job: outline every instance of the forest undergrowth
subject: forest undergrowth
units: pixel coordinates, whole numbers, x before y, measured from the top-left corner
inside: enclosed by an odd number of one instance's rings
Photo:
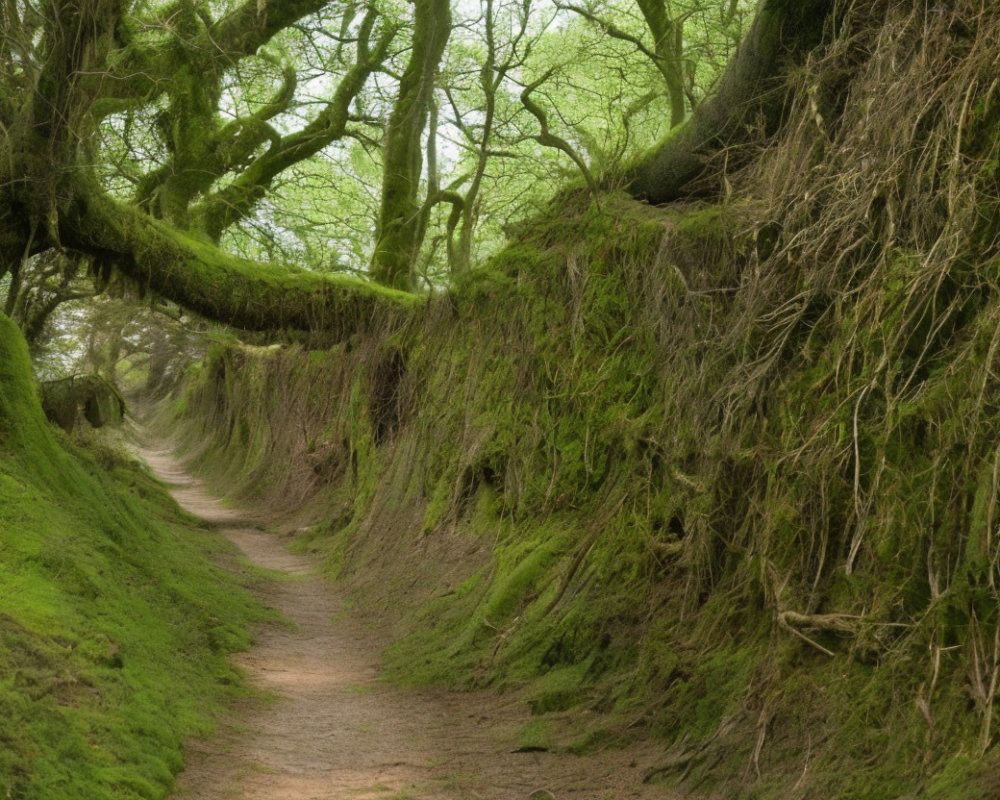
[[[188,450],[217,487],[311,523],[301,544],[322,554],[362,607],[380,611],[397,634],[388,654],[389,672],[401,682],[520,687],[538,715],[575,708],[599,713],[602,727],[586,726],[573,746],[582,750],[641,733],[665,739],[664,766],[647,777],[734,797],[989,798],[999,796],[996,705],[1000,682],[999,497],[1000,487],[999,93],[1000,9],[982,0],[946,4],[856,3],[827,45],[790,78],[786,121],[777,137],[716,156],[703,200],[652,209],[610,189],[598,200],[582,189],[563,192],[547,212],[521,227],[501,254],[417,314],[378,310],[365,331],[333,348],[216,347],[159,414],[181,430]]]

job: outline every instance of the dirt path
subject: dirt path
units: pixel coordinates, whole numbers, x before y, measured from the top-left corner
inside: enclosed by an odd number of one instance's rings
[[[295,626],[268,625],[258,632],[254,648],[233,658],[255,686],[274,694],[273,702],[252,702],[236,714],[237,720],[210,741],[197,743],[189,750],[188,769],[179,776],[178,800],[377,800],[526,800],[530,797],[560,800],[665,800],[664,791],[641,784],[642,773],[656,760],[656,749],[612,750],[584,757],[552,753],[514,753],[517,730],[531,720],[521,706],[492,694],[399,690],[378,681],[378,649],[362,626],[352,619],[330,583],[317,575],[313,558],[288,553],[280,537],[241,525],[239,512],[224,507],[186,474],[182,466],[165,451],[145,450],[140,452],[185,509],[218,525],[254,565],[286,573],[288,577],[266,582],[261,599],[279,609]]]

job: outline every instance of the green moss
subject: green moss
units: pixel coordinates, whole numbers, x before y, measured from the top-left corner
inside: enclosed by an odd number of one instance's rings
[[[437,481],[428,500],[424,515],[423,530],[428,532],[433,530],[446,516],[452,510],[453,500],[453,488],[446,479],[443,478]]]
[[[265,615],[233,577],[212,565],[211,556],[227,548],[219,539],[183,525],[165,492],[134,464],[117,459],[108,451],[98,456],[62,447],[45,423],[30,378],[26,349],[15,330],[0,316],[0,528],[0,725],[0,795],[33,800],[72,798],[162,798],[171,790],[186,737],[207,734],[226,700],[241,695],[240,678],[226,662],[226,653],[248,645],[247,624]]]
[[[946,762],[928,784],[926,796],[934,800],[962,800],[969,798],[976,800],[987,800],[996,795],[998,781],[995,765],[984,764],[982,760],[966,753],[958,753]]]
[[[533,714],[546,714],[552,712],[564,711],[573,708],[589,697],[592,683],[590,673],[592,661],[589,659],[567,667],[551,669],[532,682],[528,695],[528,703]]]
[[[498,551],[497,556],[498,578],[494,580],[483,610],[484,619],[493,625],[502,625],[518,612],[541,588],[543,581],[549,577],[551,564],[566,550],[566,538],[560,531],[543,529],[541,538],[518,543],[515,547]]]
[[[552,750],[554,745],[555,729],[552,723],[546,720],[538,719],[528,723],[519,731],[517,739],[518,747],[526,751],[537,750]]]

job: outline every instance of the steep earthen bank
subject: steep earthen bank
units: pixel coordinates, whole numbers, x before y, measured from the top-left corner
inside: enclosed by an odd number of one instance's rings
[[[566,193],[488,266],[447,296],[431,298],[422,314],[384,310],[350,341],[322,351],[234,346],[211,353],[171,412],[202,469],[238,496],[318,523],[302,535],[365,608],[382,610],[398,638],[387,659],[401,681],[527,686],[537,715],[574,708],[605,714],[605,734],[591,729],[575,743],[582,749],[627,730],[661,736],[667,751],[657,776],[767,797],[794,791],[829,797],[990,797],[996,753],[993,713],[1000,670],[997,533],[1000,316],[997,241],[997,92],[992,70],[1000,43],[1000,11],[963,1],[942,14],[899,5],[857,10],[794,82],[784,129],[727,178],[724,202],[654,210],[610,193],[597,208],[585,194]]]
[[[182,768],[185,741],[210,731],[226,704],[245,696],[245,688],[226,655],[249,645],[248,626],[269,616],[247,590],[245,576],[234,576],[213,565],[214,558],[229,553],[226,545],[176,508],[156,480],[137,464],[120,443],[80,432],[75,442],[46,422],[31,372],[27,346],[15,325],[0,313],[0,796],[17,800],[163,798],[174,786],[174,774]]]

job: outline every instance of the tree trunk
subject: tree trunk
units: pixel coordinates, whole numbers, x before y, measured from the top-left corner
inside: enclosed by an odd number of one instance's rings
[[[670,16],[665,0],[636,0],[654,40],[654,52],[658,58],[657,67],[664,79],[671,108],[670,127],[674,128],[683,123],[686,117],[687,104],[684,89],[683,38],[683,23],[673,20]]]
[[[725,73],[715,94],[697,108],[685,125],[671,132],[663,143],[626,172],[631,194],[652,203],[666,203],[680,198],[689,184],[703,172],[706,155],[747,141],[754,127],[762,124],[765,134],[772,134],[781,123],[787,99],[781,85],[789,67],[802,61],[808,53],[820,44],[837,4],[836,0],[765,0],[759,10],[749,33]]]
[[[426,127],[430,100],[435,84],[438,68],[451,32],[450,0],[415,0],[413,48],[408,64],[400,80],[399,95],[390,118],[383,148],[384,167],[381,205],[371,271],[373,280],[398,289],[408,288],[410,281],[410,268],[421,245],[420,204],[418,200],[423,162],[422,135]]]

